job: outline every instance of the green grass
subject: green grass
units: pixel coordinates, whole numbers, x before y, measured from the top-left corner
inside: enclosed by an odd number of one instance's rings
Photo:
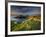
[[[16,21],[11,21],[11,31],[25,31],[36,30],[40,30],[41,22],[42,21],[38,21],[41,19],[37,20],[34,20],[34,18],[30,19],[27,19],[24,21],[20,23],[14,22]],[[35,19],[36,19],[36,18],[35,17]],[[38,18],[37,17],[37,19],[38,19]]]

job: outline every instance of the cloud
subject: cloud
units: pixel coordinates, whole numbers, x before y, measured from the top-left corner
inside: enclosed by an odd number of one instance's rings
[[[42,14],[40,13],[41,9],[40,7],[28,6],[11,6],[11,11],[13,14],[17,14],[28,15],[33,15]]]

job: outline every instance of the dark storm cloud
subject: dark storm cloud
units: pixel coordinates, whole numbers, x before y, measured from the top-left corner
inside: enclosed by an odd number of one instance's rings
[[[14,14],[17,15],[40,15],[41,13],[41,8],[40,7],[32,6],[11,6],[11,12],[14,16]]]
[[[27,12],[31,12],[35,10],[36,10],[40,11],[40,7],[34,7],[30,6],[32,7],[28,6],[11,6],[11,10],[13,11],[25,13]]]

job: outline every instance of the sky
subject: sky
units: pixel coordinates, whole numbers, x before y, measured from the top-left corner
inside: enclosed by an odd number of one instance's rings
[[[41,8],[40,7],[32,6],[13,6],[12,4],[11,9],[11,13],[14,14],[21,15],[19,14],[26,15],[40,15],[41,13]]]

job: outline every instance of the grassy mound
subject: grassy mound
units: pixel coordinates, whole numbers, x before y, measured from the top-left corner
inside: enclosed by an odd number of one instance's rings
[[[27,31],[30,30],[28,31],[33,30],[40,30],[41,22],[40,18],[41,20],[40,16],[33,16],[30,18],[26,19],[23,21],[19,23],[18,21],[18,23],[15,21],[11,21],[11,31]]]

